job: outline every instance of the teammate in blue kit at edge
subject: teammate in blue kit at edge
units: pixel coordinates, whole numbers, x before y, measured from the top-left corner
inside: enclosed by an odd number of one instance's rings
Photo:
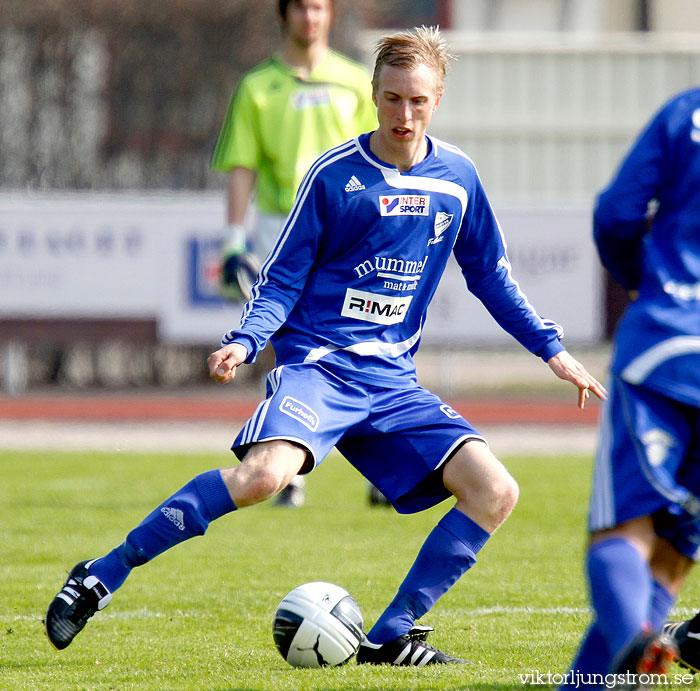
[[[692,565],[700,558],[700,468],[698,464],[700,415],[700,89],[694,88],[671,98],[651,120],[625,158],[610,185],[599,195],[594,215],[594,235],[602,263],[631,294],[631,302],[617,328],[610,371],[610,398],[603,407],[590,508],[590,541],[585,562],[594,617],[571,668],[581,680],[608,673],[662,674],[680,651],[681,662],[696,671],[700,666],[700,615],[688,622],[663,624]]]
[[[212,378],[221,383],[232,381],[240,364],[252,362],[270,338],[278,361],[268,378],[268,394],[232,445],[241,462],[237,467],[203,473],[165,501],[127,536],[124,543],[99,560],[78,563],[46,614],[46,630],[56,648],[66,647],[94,613],[106,605],[131,571],[172,546],[205,531],[210,520],[272,498],[297,474],[309,472],[335,447],[404,514],[426,509],[452,496],[457,501],[428,536],[406,578],[361,645],[358,663],[417,665],[465,662],[426,644],[428,628],[414,625],[476,560],[477,553],[512,510],[519,492],[514,480],[470,423],[417,382],[412,354],[417,350],[427,309],[451,252],[458,259],[470,290],[479,297],[500,324],[534,354],[546,361],[557,376],[576,385],[581,408],[589,391],[604,398],[604,388],[561,346],[560,327],[539,317],[513,280],[503,238],[471,159],[456,148],[426,135],[425,130],[441,99],[448,55],[438,29],[424,27],[380,39],[372,84],[380,128],[334,148],[317,160],[306,175],[286,224],[262,268],[238,327],[224,335],[222,346],[207,359]]]

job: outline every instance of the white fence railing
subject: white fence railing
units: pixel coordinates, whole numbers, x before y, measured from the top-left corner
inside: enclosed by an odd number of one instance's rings
[[[611,35],[551,34],[470,34],[446,32],[451,51],[457,56],[448,74],[444,99],[432,122],[432,133],[462,148],[475,162],[492,201],[522,204],[590,204],[593,195],[609,180],[621,157],[644,123],[669,95],[700,83],[700,35],[663,36],[638,34]],[[365,36],[368,57],[377,34]]]

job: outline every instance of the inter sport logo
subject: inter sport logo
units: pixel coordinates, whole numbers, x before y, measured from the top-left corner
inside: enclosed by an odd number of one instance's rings
[[[346,292],[345,300],[342,312],[342,316],[353,318],[374,323],[388,325],[403,322],[413,296],[389,296],[348,288]]]
[[[427,195],[389,195],[389,196],[379,196],[380,215],[385,216],[400,216],[404,215],[425,216],[429,215],[429,205],[430,197]]]

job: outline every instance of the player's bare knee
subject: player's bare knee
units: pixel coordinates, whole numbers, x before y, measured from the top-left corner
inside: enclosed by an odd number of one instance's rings
[[[517,482],[508,473],[504,472],[495,477],[485,486],[480,489],[478,500],[483,514],[482,518],[492,531],[499,527],[508,517],[517,503],[519,492]]]
[[[262,502],[268,500],[280,491],[286,484],[285,478],[270,468],[262,467],[264,468],[256,468],[254,472],[247,475],[244,482],[239,489],[239,501],[244,502],[246,506]]]
[[[222,476],[231,495],[233,501],[238,508],[250,506],[268,500],[280,491],[287,484],[287,478],[285,474],[280,472],[274,465],[262,463],[250,462],[244,460],[239,466],[222,471]]]
[[[495,503],[494,512],[494,518],[499,521],[499,524],[506,520],[516,505],[519,497],[519,487],[516,481],[510,474],[507,474],[499,480],[496,492],[498,498]]]

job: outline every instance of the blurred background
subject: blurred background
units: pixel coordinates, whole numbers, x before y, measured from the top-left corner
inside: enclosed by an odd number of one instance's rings
[[[0,390],[14,396],[34,391],[190,387],[206,381],[205,356],[217,346],[221,334],[238,322],[240,309],[219,299],[217,292],[218,241],[224,222],[224,175],[210,171],[209,159],[231,95],[241,74],[277,48],[280,36],[275,0],[40,0],[4,0],[0,6]],[[445,97],[433,122],[432,133],[461,147],[475,162],[508,241],[515,276],[540,313],[563,324],[568,342],[605,360],[608,340],[626,298],[600,269],[590,237],[590,214],[595,193],[607,182],[641,126],[670,94],[700,82],[700,4],[695,0],[336,0],[332,46],[371,66],[373,43],[381,32],[424,24],[440,24],[456,57],[448,77]],[[424,383],[445,393],[459,393],[496,352],[519,348],[467,293],[456,266],[450,266],[428,317],[419,363]]]

